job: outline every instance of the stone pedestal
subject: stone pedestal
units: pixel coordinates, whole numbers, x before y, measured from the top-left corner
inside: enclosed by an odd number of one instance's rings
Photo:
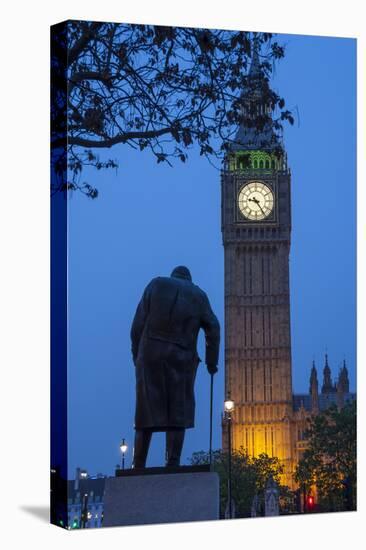
[[[207,467],[179,467],[168,473],[166,469],[160,468],[149,468],[145,470],[136,470],[116,471],[117,477],[106,479],[104,497],[104,514],[103,527],[110,526],[135,525],[178,522],[215,520],[219,519],[219,478],[217,473],[209,471]]]

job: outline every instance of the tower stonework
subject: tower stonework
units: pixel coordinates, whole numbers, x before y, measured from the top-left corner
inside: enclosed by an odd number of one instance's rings
[[[233,449],[243,448],[253,457],[263,453],[279,458],[284,466],[284,482],[292,487],[293,455],[292,419],[293,415],[291,357],[289,277],[289,260],[291,236],[291,175],[287,165],[286,155],[269,120],[261,131],[241,126],[228,152],[221,178],[222,204],[222,229],[225,269],[225,391],[235,402],[232,427],[232,439]],[[243,94],[243,103],[251,113],[255,104],[255,113],[270,113],[269,105],[253,94],[254,85],[250,96]],[[257,53],[255,51],[249,76],[254,84],[265,78],[261,71]],[[223,447],[227,449],[227,428],[223,423]]]

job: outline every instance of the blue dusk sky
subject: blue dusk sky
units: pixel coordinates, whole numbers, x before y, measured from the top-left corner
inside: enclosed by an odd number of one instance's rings
[[[130,349],[130,327],[137,304],[147,283],[157,275],[169,275],[174,266],[184,264],[190,268],[194,282],[205,290],[224,330],[224,279],[223,250],[220,225],[220,172],[193,148],[185,165],[176,160],[173,168],[157,163],[148,151],[138,152],[121,144],[105,154],[118,160],[119,170],[85,171],[82,176],[98,188],[100,195],[94,202],[78,192],[69,197],[69,327],[68,380],[69,478],[73,478],[77,465],[94,474],[100,472],[111,475],[120,459],[119,443],[124,436],[129,446],[126,458],[127,467],[131,465],[134,431],[135,381]],[[320,385],[326,349],[334,379],[345,357],[349,371],[351,391],[356,386],[356,41],[351,39],[292,35],[277,35],[278,41],[286,45],[286,57],[277,64],[271,86],[286,99],[287,107],[295,113],[295,125],[285,127],[284,141],[292,174],[292,241],[290,257],[290,287],[293,389],[296,394],[308,392],[311,363],[315,359]],[[181,462],[186,464],[193,451],[209,450],[209,376],[202,362],[196,380],[196,410],[195,429],[187,430]],[[213,448],[221,447],[221,414],[224,397],[223,338],[218,373],[215,377]],[[163,465],[165,435],[154,434],[147,466]],[[199,354],[204,357],[202,334],[199,340]]]

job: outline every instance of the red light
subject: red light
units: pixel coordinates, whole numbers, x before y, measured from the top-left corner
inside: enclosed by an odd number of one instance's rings
[[[309,506],[312,506],[314,503],[314,498],[311,496],[308,497],[308,502]]]

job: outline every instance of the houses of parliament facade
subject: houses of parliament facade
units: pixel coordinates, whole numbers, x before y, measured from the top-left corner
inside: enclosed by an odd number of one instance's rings
[[[327,354],[324,361],[322,384],[319,388],[316,366],[309,368],[309,390],[308,394],[294,395],[292,387],[289,274],[289,261],[291,238],[291,172],[288,166],[286,152],[274,128],[270,103],[265,98],[270,97],[268,79],[262,69],[258,50],[254,50],[248,77],[248,88],[243,91],[241,98],[246,120],[262,115],[265,122],[261,130],[250,124],[239,126],[235,139],[230,143],[221,177],[221,220],[224,251],[225,291],[225,398],[230,397],[235,403],[232,419],[232,449],[245,449],[251,457],[262,453],[279,458],[284,467],[283,483],[294,489],[293,472],[307,444],[304,438],[307,420],[325,409],[333,402],[340,408],[347,400],[355,399],[355,394],[350,393],[347,368],[344,362],[337,379],[333,384]],[[223,449],[227,448],[227,429],[223,422]]]

